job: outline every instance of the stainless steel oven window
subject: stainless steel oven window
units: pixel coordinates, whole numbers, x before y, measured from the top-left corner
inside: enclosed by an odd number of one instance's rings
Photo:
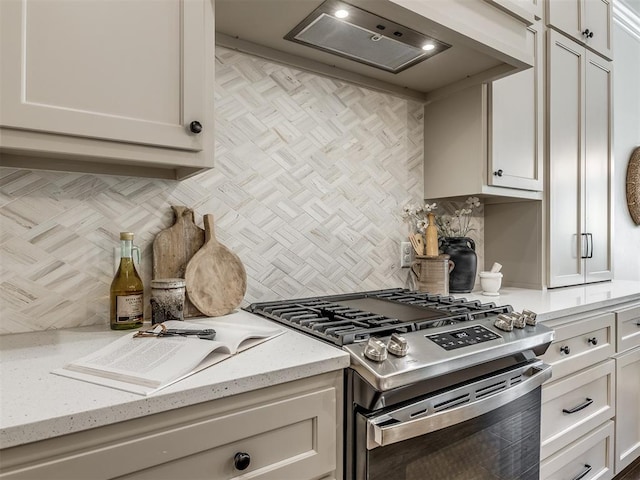
[[[365,479],[424,480],[432,479],[463,480],[488,480],[537,479],[539,470],[540,412],[541,384],[551,376],[551,368],[537,359],[530,363],[502,370],[421,398],[373,411],[360,408],[355,413],[355,427],[351,437],[356,471],[347,472],[347,478]]]
[[[529,480],[538,480],[539,474],[541,388],[537,389],[499,408],[480,416],[431,433],[370,450],[359,449],[366,459],[359,469],[365,468],[367,472],[360,472],[357,478],[372,480],[430,480],[504,480],[508,479]]]

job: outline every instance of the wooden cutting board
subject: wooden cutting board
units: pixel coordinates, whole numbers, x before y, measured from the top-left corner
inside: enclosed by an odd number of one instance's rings
[[[215,236],[213,214],[204,214],[205,241],[202,247],[187,264],[185,275],[187,292],[194,305],[204,314],[210,316],[220,316],[230,313],[240,305],[246,291],[246,272],[240,258],[225,246],[218,242]]]
[[[185,278],[186,267],[188,262],[202,246],[205,240],[205,231],[194,223],[194,214],[193,210],[183,206],[172,206],[175,216],[175,223],[170,227],[158,233],[153,241],[153,279],[168,278]],[[191,301],[187,293],[184,310],[184,318],[202,316],[202,314]]]

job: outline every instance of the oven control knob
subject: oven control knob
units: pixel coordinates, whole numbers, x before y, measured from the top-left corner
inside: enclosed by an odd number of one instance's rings
[[[369,359],[377,362],[381,362],[387,359],[387,348],[385,344],[380,340],[371,336],[364,348],[364,356]]]
[[[531,326],[535,326],[537,322],[536,317],[537,319],[537,315],[536,313],[529,310],[524,309],[521,313],[525,316],[526,322],[526,324]]]
[[[387,346],[388,352],[396,356],[401,357],[406,356],[408,351],[408,344],[406,339],[394,332],[391,336]]]
[[[494,322],[494,326],[499,329],[508,332],[512,331],[514,326],[514,320],[510,315],[506,314],[499,314]]]

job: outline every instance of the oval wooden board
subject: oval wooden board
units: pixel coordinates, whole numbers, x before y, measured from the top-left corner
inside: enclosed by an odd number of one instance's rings
[[[203,218],[205,230],[205,243],[187,264],[185,275],[187,292],[194,305],[204,314],[208,316],[220,316],[230,313],[240,305],[246,291],[246,272],[240,258],[225,246],[219,243],[215,237],[213,215],[207,213]]]
[[[158,233],[154,239],[153,246],[153,278],[185,278],[186,265],[189,261],[202,246],[205,240],[204,230],[195,224],[193,210],[183,206],[172,206],[175,216],[175,223],[170,227]],[[185,300],[184,313],[185,318],[203,315],[192,303],[188,295]]]
[[[626,186],[626,194],[629,211],[633,220],[636,225],[640,225],[640,147],[637,147],[631,155],[627,169]]]

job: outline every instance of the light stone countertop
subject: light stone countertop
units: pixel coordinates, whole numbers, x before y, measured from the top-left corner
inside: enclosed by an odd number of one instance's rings
[[[93,428],[208,401],[345,368],[349,365],[349,355],[338,348],[285,328],[285,333],[193,375],[147,397],[52,374],[51,371],[101,348],[127,332],[109,330],[108,326],[87,327],[0,336],[0,448],[10,447]],[[238,311],[220,319],[273,327],[280,325],[244,311]]]
[[[0,336],[0,448],[6,448],[174,409],[344,368],[349,365],[349,356],[340,349],[288,329],[286,333],[185,379],[151,396],[146,397],[51,374],[52,370],[104,346],[124,334],[105,327],[89,327]],[[485,296],[478,292],[454,295],[455,297],[512,305],[518,312],[525,308],[536,312],[541,321],[640,300],[640,281],[614,281],[589,285],[547,290],[502,288],[498,297]],[[278,326],[273,322],[247,312],[240,311],[223,318],[248,324]]]
[[[559,317],[577,314],[587,311],[640,300],[640,281],[630,281],[616,280],[614,281],[553,289],[541,290],[514,288],[501,288],[498,296],[485,296],[479,291],[463,294],[452,294],[457,298],[465,298],[469,300],[478,300],[484,303],[493,302],[497,305],[511,305],[517,311],[527,309],[536,313],[539,321],[551,320]]]

